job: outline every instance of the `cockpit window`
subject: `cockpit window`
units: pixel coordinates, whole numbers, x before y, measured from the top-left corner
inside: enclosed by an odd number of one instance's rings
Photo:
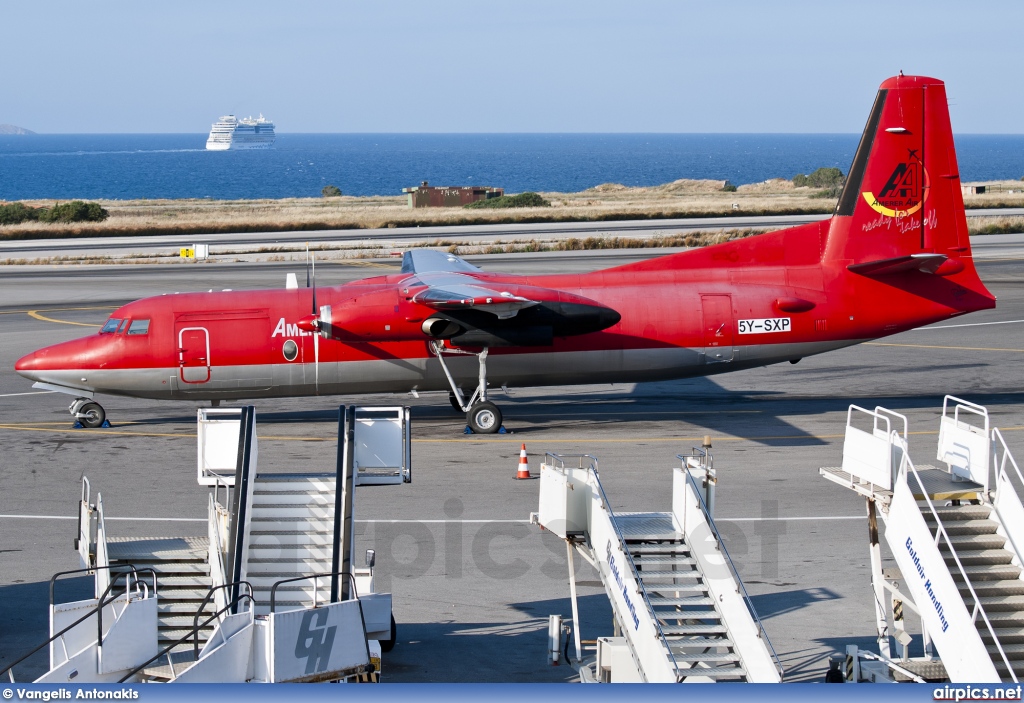
[[[144,335],[148,334],[149,327],[150,323],[150,319],[136,319],[131,321],[130,326],[127,332],[128,335]]]
[[[128,320],[124,320],[119,326],[117,330],[117,333],[121,333],[125,332],[127,326]]]
[[[100,333],[115,333],[122,321],[122,319],[110,318],[105,324],[100,331]]]

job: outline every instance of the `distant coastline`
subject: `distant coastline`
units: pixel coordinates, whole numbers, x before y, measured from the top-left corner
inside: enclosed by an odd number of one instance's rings
[[[36,133],[30,130],[11,124],[0,124],[0,135],[35,135]]]
[[[29,137],[0,136],[0,200],[62,199],[107,200],[174,199],[246,200],[318,197],[325,185],[335,184],[346,196],[401,196],[403,189],[428,180],[431,184],[500,187],[507,193],[538,192],[577,193],[610,181],[629,187],[653,187],[683,179],[727,180],[738,186],[830,167],[848,171],[860,135],[596,134],[279,134],[272,150],[212,152],[205,149],[206,134],[154,135],[71,135],[47,133]],[[1024,174],[1024,135],[965,135],[955,138],[961,178],[966,181],[1017,180]]]

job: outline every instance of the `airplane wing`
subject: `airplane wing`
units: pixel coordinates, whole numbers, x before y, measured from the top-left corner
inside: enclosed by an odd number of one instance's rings
[[[404,253],[401,271],[403,273],[458,272],[464,273],[481,272],[481,269],[452,254],[429,249],[414,249]]]
[[[504,287],[480,282],[466,283],[449,279],[435,284],[427,283],[428,287],[415,295],[413,301],[438,310],[455,310],[473,308],[492,313],[499,319],[508,319],[513,317],[522,309],[538,305],[540,301],[517,295]]]
[[[437,310],[453,311],[473,308],[493,314],[500,320],[506,320],[516,316],[520,310],[538,305],[544,299],[557,299],[558,292],[545,289],[536,289],[543,294],[536,299],[519,295],[514,291],[518,286],[488,282],[467,274],[482,273],[481,269],[452,254],[428,249],[418,249],[405,252],[401,272],[415,274],[402,284],[406,286],[423,285],[427,287],[414,294],[413,301]]]

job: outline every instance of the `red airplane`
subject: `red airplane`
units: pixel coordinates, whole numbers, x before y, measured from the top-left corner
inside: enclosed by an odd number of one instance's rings
[[[713,374],[799,359],[995,306],[995,299],[977,276],[971,253],[944,85],[933,78],[900,75],[886,80],[880,87],[834,215],[823,221],[585,274],[518,276],[486,272],[450,254],[425,249],[406,252],[401,272],[333,287],[178,294],[143,299],[118,308],[97,334],[42,349],[17,360],[16,371],[42,387],[76,396],[70,411],[87,427],[101,426],[106,413],[92,398],[102,393],[156,399],[203,400],[445,390],[476,433],[495,433],[502,425],[501,411],[488,399],[488,387],[654,381]]]

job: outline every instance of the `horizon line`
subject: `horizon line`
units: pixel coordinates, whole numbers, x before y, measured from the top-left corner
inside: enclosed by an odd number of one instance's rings
[[[860,132],[723,132],[699,131],[695,132],[625,131],[591,131],[569,132],[530,131],[516,132],[480,132],[476,131],[464,132],[454,131],[432,132],[397,131],[391,132],[356,131],[344,132],[303,131],[275,132],[276,136],[287,135],[402,136],[844,136],[860,136]],[[39,132],[25,128],[20,128],[27,130],[29,134],[1,133],[0,137],[66,136],[180,136],[208,135],[208,132]],[[1024,136],[1024,132],[954,132],[956,136]]]

